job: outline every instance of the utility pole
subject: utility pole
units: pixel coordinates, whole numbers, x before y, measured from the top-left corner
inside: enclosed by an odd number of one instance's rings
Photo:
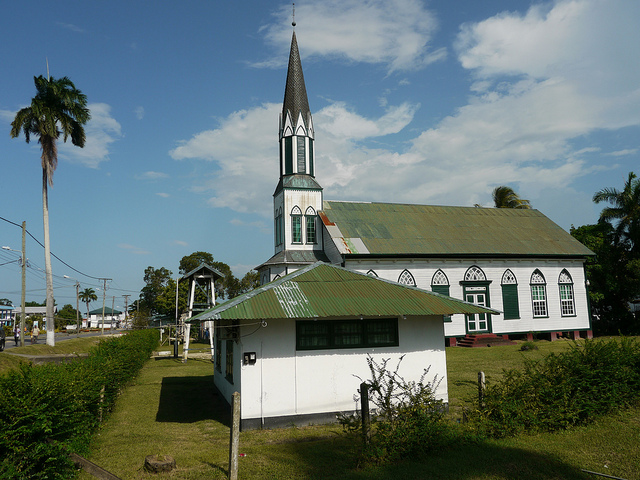
[[[21,316],[20,327],[21,331],[20,336],[20,345],[24,347],[25,327],[25,303],[26,281],[26,265],[27,261],[26,256],[26,221],[22,221],[22,255],[21,260],[22,280],[21,303]]]
[[[112,299],[112,304],[111,319],[110,330],[113,329],[114,314],[115,302],[115,296],[113,296]]]
[[[106,278],[102,278],[103,282],[103,303],[102,316],[101,335],[105,334],[104,333],[104,323],[105,311],[106,293],[107,287],[106,282],[112,279]]]
[[[123,323],[127,324],[128,312],[128,297],[132,295],[126,294],[126,295],[122,295],[125,299],[125,318],[124,316],[125,322]]]
[[[79,289],[80,285],[78,281],[76,281],[76,294],[77,304],[76,308],[77,316],[77,327],[76,329],[77,337],[79,337],[80,329],[80,322],[79,301]]]

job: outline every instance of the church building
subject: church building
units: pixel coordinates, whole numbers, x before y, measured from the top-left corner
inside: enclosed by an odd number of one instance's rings
[[[443,294],[492,309],[501,313],[457,314],[445,318],[445,335],[450,345],[498,335],[504,338],[543,335],[553,340],[560,334],[591,337],[590,309],[584,263],[593,253],[547,217],[535,209],[510,209],[361,202],[328,201],[323,199],[323,190],[315,177],[315,132],[308,100],[295,32],[292,37],[283,107],[279,120],[279,179],[274,194],[274,256],[257,267],[262,285],[320,261],[340,266],[353,271]]]

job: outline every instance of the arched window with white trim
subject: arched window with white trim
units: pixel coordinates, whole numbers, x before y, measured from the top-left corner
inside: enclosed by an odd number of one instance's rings
[[[400,275],[397,281],[399,283],[412,286],[415,287],[416,283],[414,278],[412,274],[406,269],[400,274]]]
[[[559,276],[558,281],[559,291],[560,295],[561,311],[561,316],[576,316],[575,309],[574,296],[573,281],[571,276],[567,270],[563,269]]]
[[[517,280],[513,272],[508,268],[503,274],[501,283],[504,318],[505,320],[512,319],[520,319],[519,307],[518,288]]]
[[[378,277],[378,274],[372,269],[370,269],[367,273],[367,275],[375,277]]]
[[[486,276],[482,269],[476,266],[472,266],[466,271],[464,279],[466,281],[486,281]]]
[[[305,212],[306,238],[306,244],[317,244],[316,227],[316,212],[312,207],[308,207]]]
[[[433,292],[444,295],[450,296],[450,286],[448,278],[444,272],[439,268],[434,274],[431,281],[431,288]],[[444,322],[451,322],[452,320],[451,315],[444,315]]]
[[[294,206],[291,212],[291,218],[292,232],[291,243],[298,244],[302,243],[302,211],[298,206]]]
[[[546,280],[540,270],[536,269],[533,273],[530,280],[531,293],[533,312],[533,317],[547,317],[548,315],[546,292]]]

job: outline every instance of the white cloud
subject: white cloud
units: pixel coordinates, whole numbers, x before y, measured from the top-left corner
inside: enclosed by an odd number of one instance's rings
[[[169,198],[170,196],[170,194],[162,192],[158,192],[157,194],[156,192],[156,195],[161,197],[164,198]]]
[[[163,172],[149,171],[137,175],[134,177],[138,180],[155,180],[167,178],[169,177],[169,175]]]
[[[151,253],[151,252],[145,250],[135,246],[129,244],[121,243],[122,244],[118,244],[118,247],[124,250],[126,250],[134,254],[139,255],[147,255]]]
[[[143,119],[145,114],[145,110],[144,107],[140,106],[139,106],[134,109],[134,113],[136,117],[138,120],[142,120]]]
[[[88,104],[91,114],[91,120],[85,125],[86,140],[84,148],[75,147],[70,141],[58,143],[58,147],[61,157],[75,163],[79,163],[92,168],[98,168],[100,163],[109,160],[109,145],[122,137],[120,124],[110,114],[111,107],[103,103]]]
[[[437,26],[437,22],[433,14],[424,8],[420,0],[371,0],[364,2],[360,0],[322,0],[296,5],[297,31],[304,39],[304,47],[301,51],[302,56],[316,56],[343,59],[348,61],[378,64],[386,64],[389,71],[413,70],[446,57],[446,50],[442,48],[430,50],[428,43]],[[283,53],[291,42],[291,28],[286,20],[291,18],[291,6],[283,5],[276,14],[278,21],[263,29],[269,42],[278,46]],[[271,59],[254,66],[271,67],[281,66],[285,56],[280,60]]]
[[[172,243],[175,245],[181,246],[185,247],[189,245],[188,244],[186,241],[176,240]]]
[[[621,150],[612,152],[605,154],[608,156],[619,157],[631,155],[634,155],[638,153],[638,149],[623,149],[625,150]]]

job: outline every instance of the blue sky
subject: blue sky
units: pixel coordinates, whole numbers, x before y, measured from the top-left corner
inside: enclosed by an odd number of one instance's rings
[[[169,268],[177,277],[179,259],[195,251],[207,251],[231,266],[238,277],[273,255],[272,195],[278,180],[277,134],[291,35],[291,3],[253,1],[237,2],[194,0],[185,2],[121,0],[87,2],[62,0],[6,3],[0,21],[0,56],[4,68],[0,80],[0,146],[3,168],[0,217],[15,223],[27,222],[27,230],[42,241],[41,167],[38,142],[9,138],[10,123],[17,110],[29,104],[35,92],[32,76],[49,74],[69,77],[88,97],[92,113],[85,149],[59,144],[59,162],[49,200],[52,251],[72,268],[53,260],[57,304],[75,303],[74,277],[85,288],[102,286],[94,277],[108,277],[107,305],[123,306],[123,294],[138,295],[146,266]],[[590,201],[595,192],[605,187],[621,188],[629,170],[639,173],[640,79],[639,33],[640,3],[635,0],[492,1],[462,0],[301,0],[296,3],[296,30],[316,133],[316,174],[327,199],[491,206],[491,190],[498,185],[508,184],[563,228],[596,222],[602,206]],[[42,247],[28,238],[27,301],[45,299]],[[20,303],[20,272],[14,252],[1,250],[0,295]],[[0,220],[0,244],[20,250],[20,228]]]

